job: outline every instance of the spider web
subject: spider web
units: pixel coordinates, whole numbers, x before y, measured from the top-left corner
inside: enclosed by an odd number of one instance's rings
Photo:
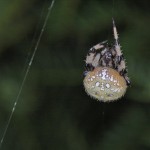
[[[26,68],[24,76],[22,82],[21,82],[19,90],[14,102],[10,115],[6,124],[3,132],[2,135],[0,142],[0,149],[2,149],[3,142],[5,137],[7,133],[7,131],[9,127],[10,123],[12,119],[12,117],[15,111],[17,105],[20,98],[20,96],[22,92],[24,86],[27,78],[28,76],[28,74],[32,65],[33,61],[39,46],[40,41],[44,31],[45,31],[46,26],[50,15],[55,2],[55,0],[52,0],[52,1],[49,6],[48,9],[47,14],[44,20],[44,22],[39,35],[37,40],[33,49],[33,53],[32,53]],[[33,41],[34,39],[36,37],[33,37]],[[43,14],[43,11],[42,12]]]

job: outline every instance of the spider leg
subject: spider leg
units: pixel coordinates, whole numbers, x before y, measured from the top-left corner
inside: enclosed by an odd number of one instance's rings
[[[121,56],[122,54],[122,50],[121,52],[120,45],[118,39],[118,35],[117,30],[114,19],[112,18],[113,27],[113,31],[115,42],[115,46],[116,54],[117,56]]]
[[[118,46],[120,45],[117,43],[119,43],[118,40],[118,35],[117,30],[114,19],[112,17],[113,29],[114,37],[115,41],[115,45]]]
[[[94,51],[99,50],[103,48],[104,48],[105,44],[106,46],[107,40],[104,41],[95,45],[91,48],[90,47],[90,51],[96,50]]]
[[[103,42],[97,44],[91,48],[90,49],[87,56],[85,61],[86,63],[86,70],[91,71],[96,67],[99,66],[101,57],[101,50],[105,48],[105,46],[107,43],[107,41],[103,41]]]
[[[123,59],[124,61],[123,56],[120,46],[118,39],[118,35],[117,30],[114,19],[112,18],[113,27],[114,41],[115,39],[114,49],[116,53],[115,60],[116,64],[116,68],[118,64],[119,65],[120,64]]]
[[[113,32],[115,41],[114,50],[116,51],[116,55],[114,59],[115,59],[115,63],[116,63],[115,65],[117,70],[120,74],[120,75],[124,76],[124,77],[126,81],[127,85],[130,85],[130,81],[127,75],[127,71],[125,62],[124,57],[122,53],[118,39],[118,35],[117,30],[114,19],[112,17],[113,28]]]

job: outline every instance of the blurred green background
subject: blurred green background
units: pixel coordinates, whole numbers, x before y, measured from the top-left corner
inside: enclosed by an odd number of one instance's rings
[[[146,0],[142,1],[118,0],[56,0],[40,43],[35,57],[15,111],[6,135],[1,149],[6,150],[108,150],[150,150],[150,66],[150,52],[149,48],[150,34],[150,11],[149,9],[150,1]],[[1,0],[0,3],[0,137],[2,136],[12,108],[17,95],[28,64],[45,18],[51,1],[30,0]],[[127,62],[129,75],[132,83],[125,96],[116,102],[110,103],[103,103],[92,99],[85,93],[82,82],[83,80],[84,62],[86,54],[90,47],[100,42],[108,39],[111,42],[113,38],[112,31],[112,16],[115,19],[120,38],[120,42]]]

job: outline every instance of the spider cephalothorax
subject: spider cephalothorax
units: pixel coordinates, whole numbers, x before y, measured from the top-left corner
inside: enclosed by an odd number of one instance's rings
[[[84,74],[85,75],[84,82],[84,86],[87,93],[94,98],[95,98],[102,101],[108,101],[115,100],[123,96],[126,91],[127,86],[131,84],[130,83],[127,73],[126,65],[118,40],[118,36],[117,31],[114,20],[113,19],[113,24],[114,42],[113,46],[109,46],[107,42],[107,41],[102,42],[94,46],[90,49],[88,53],[85,61],[86,63],[86,70]]]

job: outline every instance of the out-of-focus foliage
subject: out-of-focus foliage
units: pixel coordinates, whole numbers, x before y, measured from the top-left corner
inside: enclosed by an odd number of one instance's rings
[[[48,149],[57,150],[121,150],[146,150],[150,149],[150,79],[150,66],[150,52],[149,48],[150,34],[150,24],[149,1],[132,1],[128,0],[124,1],[112,0],[89,0],[85,1],[81,0],[56,0],[40,43],[20,98],[3,143],[2,149],[8,150],[12,149],[17,150],[50,150]],[[51,1],[29,0],[31,1],[19,0],[1,0],[0,3],[0,96],[0,138],[2,135],[12,108],[20,87],[26,69],[45,18]],[[131,79],[132,85],[128,89],[126,95],[120,100],[116,102],[105,104],[94,100],[87,96],[82,85],[84,66],[84,60],[88,50],[92,46],[97,43],[107,39],[111,42],[113,39],[111,17],[115,19],[120,38],[120,42],[127,62],[129,75]]]

